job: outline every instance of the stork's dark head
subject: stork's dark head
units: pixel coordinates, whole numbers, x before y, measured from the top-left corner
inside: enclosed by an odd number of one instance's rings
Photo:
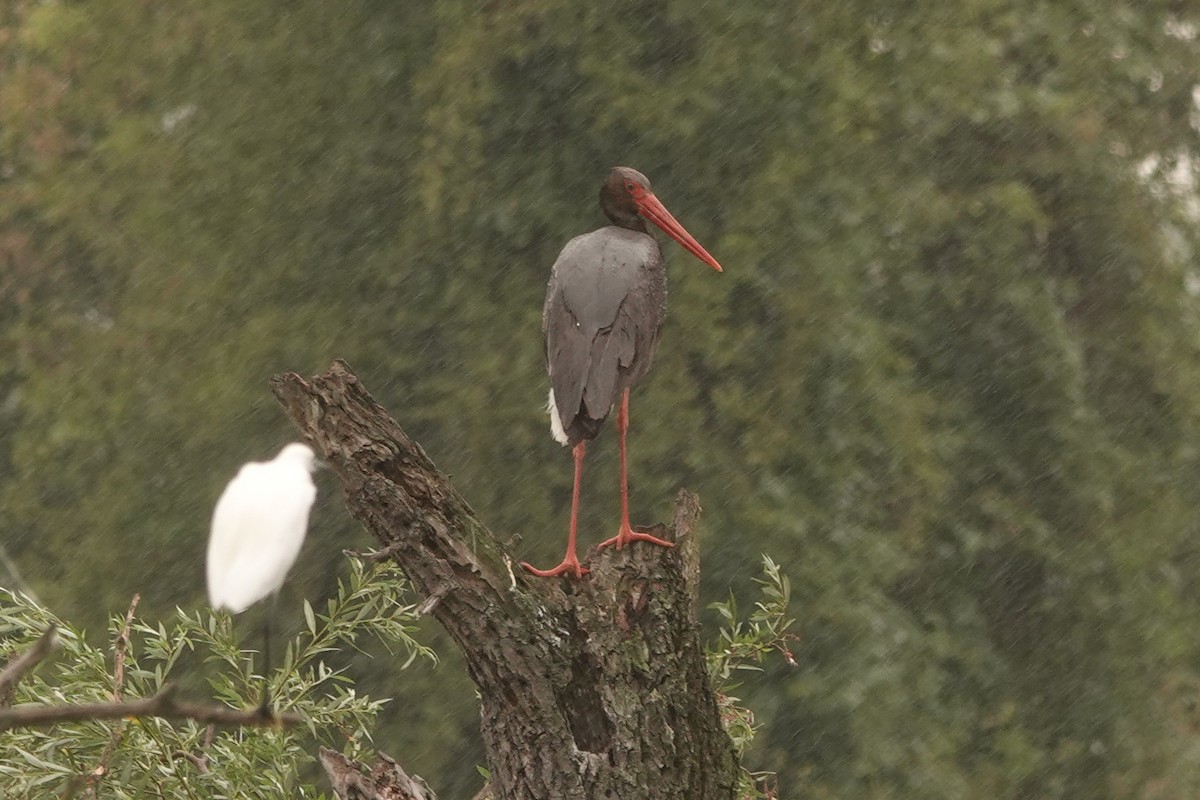
[[[643,174],[631,168],[619,166],[613,168],[600,191],[600,203],[604,213],[614,225],[643,232],[647,232],[644,220],[639,212],[637,202],[641,197],[652,193],[649,181]]]
[[[675,219],[652,192],[649,181],[643,174],[631,168],[618,166],[611,171],[600,191],[600,201],[602,209],[611,222],[616,226],[647,233],[645,220],[650,220],[696,257],[718,271],[722,271],[721,266]]]

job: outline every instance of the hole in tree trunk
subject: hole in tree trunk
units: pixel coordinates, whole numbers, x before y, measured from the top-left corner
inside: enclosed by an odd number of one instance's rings
[[[603,675],[603,671],[586,650],[587,635],[576,628],[572,634],[573,657],[570,681],[560,694],[558,699],[567,716],[576,746],[579,750],[594,753],[607,753],[613,734],[613,727],[604,709],[595,681],[597,676]]]

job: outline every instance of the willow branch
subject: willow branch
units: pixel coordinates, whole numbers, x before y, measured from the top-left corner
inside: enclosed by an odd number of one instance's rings
[[[17,684],[25,674],[44,659],[54,647],[56,626],[51,624],[37,641],[27,650],[13,659],[0,674],[0,698],[8,697]]]
[[[171,719],[188,719],[199,723],[219,726],[276,727],[296,725],[304,721],[298,714],[290,713],[275,714],[261,707],[245,710],[234,709],[222,706],[209,706],[174,699],[174,686],[168,686],[151,698],[112,703],[85,703],[53,706],[43,705],[22,705],[0,710],[0,732],[19,727],[45,727],[63,723],[148,717]]]

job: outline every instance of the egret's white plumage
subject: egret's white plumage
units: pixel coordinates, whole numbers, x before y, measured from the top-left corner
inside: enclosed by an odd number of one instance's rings
[[[316,491],[311,475],[316,463],[314,453],[306,444],[288,444],[272,461],[246,463],[229,483],[218,501],[214,512],[207,554],[207,581],[210,604],[215,610],[226,609],[237,614],[279,588],[301,549]]]

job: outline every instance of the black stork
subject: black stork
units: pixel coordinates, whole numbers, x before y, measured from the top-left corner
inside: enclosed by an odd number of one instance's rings
[[[619,548],[636,540],[671,548],[672,543],[632,529],[629,518],[626,460],[626,437],[629,421],[629,391],[650,369],[665,315],[667,291],[663,254],[656,240],[647,230],[646,221],[653,222],[692,254],[719,272],[723,268],[680,224],[652,192],[648,178],[628,166],[613,168],[600,190],[600,206],[612,224],[572,239],[562,250],[553,267],[543,311],[543,333],[551,387],[548,403],[552,435],[561,445],[573,447],[574,483],[567,552],[561,564],[549,570],[538,570],[526,562],[521,565],[536,576],[549,577],[569,572],[579,579],[586,571],[577,559],[576,539],[582,469],[587,441],[594,438],[619,398],[617,425],[619,437],[621,518],[617,535],[599,545]]]

